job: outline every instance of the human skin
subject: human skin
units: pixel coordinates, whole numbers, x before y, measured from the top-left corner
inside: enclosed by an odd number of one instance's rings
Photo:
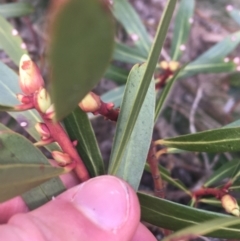
[[[77,185],[76,178],[68,175],[62,178],[66,186],[71,188],[48,203],[33,211],[29,212],[27,207],[24,202],[20,197],[15,198],[0,205],[0,236],[2,241],[16,241],[14,240],[28,241],[32,240],[37,241],[64,241],[69,240],[73,241],[77,240],[100,241],[116,241],[120,240],[133,241],[141,241],[145,240],[152,241],[156,241],[155,238],[144,225],[140,223],[140,208],[137,196],[133,189],[124,181],[118,178],[109,175],[93,178],[81,184]]]

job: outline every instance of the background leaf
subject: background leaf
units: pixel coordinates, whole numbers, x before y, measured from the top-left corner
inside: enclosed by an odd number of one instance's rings
[[[176,231],[190,226],[202,223],[202,222],[219,218],[226,218],[227,221],[231,216],[221,214],[202,210],[179,204],[164,199],[160,199],[143,193],[138,192],[138,196],[141,206],[141,220],[160,227]],[[213,237],[223,238],[230,239],[235,239],[239,237],[240,224],[229,227],[221,228],[217,231],[212,232],[210,235]]]
[[[148,57],[147,56],[149,52],[151,46],[151,42],[147,31],[142,23],[142,21],[139,16],[129,2],[125,0],[115,0],[113,3],[113,13],[116,19],[120,22],[127,32],[132,39],[133,39],[134,36],[134,43],[138,48],[138,52],[144,56]]]
[[[113,81],[119,84],[124,84],[126,83],[129,72],[124,69],[111,65],[110,65],[105,73],[104,77]]]
[[[201,152],[219,152],[236,151],[240,150],[239,140],[240,142],[240,127],[231,127],[229,128],[223,128],[210,130],[197,133],[193,134],[184,135],[173,138],[164,139],[159,141],[158,144],[164,145],[170,147],[178,148],[183,150]]]
[[[239,10],[235,8],[234,8],[229,11],[228,12],[228,13],[232,18],[234,21],[240,25],[240,10]]]
[[[210,221],[204,222],[200,224],[194,225],[187,228],[174,233],[164,238],[162,241],[180,240],[183,239],[192,239],[193,237],[197,237],[201,235],[205,235],[211,233],[215,231],[215,232],[221,229],[225,228],[229,226],[235,225],[240,223],[240,219],[238,218],[219,218]]]
[[[234,64],[231,60],[228,62],[224,62],[224,58],[236,48],[240,42],[240,31],[238,31],[228,36],[221,41],[216,44],[197,58],[197,59],[193,61],[187,65],[184,72],[183,72],[181,77],[186,76],[188,76],[199,73],[219,72],[223,72],[232,71],[236,69],[236,64]]]
[[[126,121],[126,127],[122,132],[121,139],[118,140],[120,144],[118,147],[114,147],[113,151],[112,151],[110,160],[111,164],[108,172],[114,175],[116,173],[122,159],[122,156],[126,147],[133,130],[139,114],[141,108],[145,98],[155,70],[160,52],[162,48],[166,35],[167,31],[174,9],[177,0],[169,0],[167,4],[159,24],[156,36],[146,64],[146,69],[144,73],[140,76],[141,80],[139,87],[134,98],[134,103],[130,112],[131,114]],[[145,64],[141,67],[144,68]]]
[[[121,156],[120,164],[115,173],[113,174],[125,180],[137,191],[143,171],[152,137],[153,126],[155,105],[155,88],[154,81],[152,81],[147,93],[146,97],[144,101],[135,124],[130,138],[128,142],[127,146]],[[116,149],[122,144],[121,142],[122,136],[127,125],[127,121],[130,115],[132,110],[134,110],[133,106],[133,102],[138,90],[140,85],[141,77],[145,70],[145,66],[143,65],[139,68],[136,64],[132,70],[129,76],[125,89],[123,101],[121,105],[121,109],[117,124],[117,128],[113,146],[112,150],[113,156],[111,157],[109,170],[114,169],[114,154]]]
[[[240,165],[239,167],[240,161],[240,160],[233,160],[229,162],[228,162],[223,165],[213,173],[212,174],[207,180],[204,184],[204,187],[208,187],[213,185],[214,184],[218,183],[218,182],[223,180],[226,178],[232,178],[234,173],[236,172],[240,174],[239,171]]]
[[[3,17],[0,14],[0,45],[3,50],[4,50],[17,66],[18,66],[20,59],[22,55],[27,53],[26,49],[24,48],[25,46],[22,40],[19,36],[20,35],[14,35],[14,30],[10,23]]]
[[[180,45],[185,45],[188,39],[189,33],[193,19],[192,17],[194,12],[195,0],[181,0],[179,4],[179,7],[176,16],[174,24],[174,29],[171,47],[171,56],[172,60],[178,60],[180,57],[182,52],[180,49]]]
[[[33,8],[29,3],[21,2],[18,2],[14,3],[0,4],[0,15],[1,15],[6,18],[19,17],[28,15],[32,13],[34,9]]]
[[[84,1],[73,0],[67,2],[61,6],[56,8],[55,17],[52,26],[50,50],[50,61],[52,69],[51,78],[51,94],[56,110],[56,116],[58,120],[69,114],[77,105],[86,94],[90,91],[103,75],[110,61],[114,42],[114,27],[110,11],[103,1],[92,0]]]
[[[71,114],[64,119],[64,124],[69,136],[72,141],[77,140],[78,142],[76,148],[83,161],[91,175],[93,177],[104,174],[104,164],[100,152],[95,135],[92,128],[91,124],[86,113],[81,110],[80,108],[76,108]]]

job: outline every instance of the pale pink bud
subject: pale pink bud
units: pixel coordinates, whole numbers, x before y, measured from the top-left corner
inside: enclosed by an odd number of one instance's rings
[[[100,97],[95,94],[92,92],[91,92],[87,94],[84,98],[79,104],[79,107],[85,112],[94,112],[98,111],[101,106],[101,101]]]
[[[228,194],[224,195],[221,199],[221,201],[222,205],[226,212],[233,214],[234,216],[238,216],[239,218],[240,213],[238,204],[235,198]]]
[[[19,101],[24,104],[28,104],[32,102],[32,100],[31,96],[26,96],[21,94],[17,94],[16,96]]]
[[[47,91],[46,89],[41,87],[41,89],[35,93],[34,98],[35,103],[35,107],[38,111],[42,113],[46,113],[47,109],[48,110],[51,105],[51,101],[50,96]]]
[[[58,151],[53,151],[52,154],[53,159],[61,165],[63,166],[67,165],[72,162],[71,158],[70,158],[69,154],[60,152]]]
[[[35,126],[35,127],[37,131],[41,136],[42,139],[45,140],[49,138],[50,138],[50,133],[48,127],[47,128],[46,124],[42,123],[37,123]]]
[[[24,54],[21,59],[20,62],[19,69],[20,81],[20,85],[21,89],[25,94],[30,95],[34,93],[38,90],[40,89],[40,87],[44,86],[44,82],[39,69],[36,64],[32,61],[28,55]]]

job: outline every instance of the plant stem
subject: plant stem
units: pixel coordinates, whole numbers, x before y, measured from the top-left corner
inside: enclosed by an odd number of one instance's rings
[[[166,197],[165,196],[164,187],[163,181],[161,177],[161,174],[158,168],[158,159],[156,155],[156,148],[153,142],[152,141],[148,154],[147,161],[149,164],[150,170],[153,178],[154,184],[154,188],[155,196],[162,198]]]
[[[74,170],[82,183],[83,182],[89,179],[90,177],[86,168],[81,158],[78,154],[77,151],[67,135],[60,123],[54,123],[50,120],[46,118],[40,113],[42,117],[50,132],[51,137],[59,144],[63,151],[63,152],[68,153],[71,158],[72,158],[73,162],[76,162],[76,166]]]

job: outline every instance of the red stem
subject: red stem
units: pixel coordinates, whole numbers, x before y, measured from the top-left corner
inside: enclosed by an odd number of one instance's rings
[[[86,168],[76,149],[75,148],[64,130],[60,124],[61,123],[53,123],[52,120],[47,119],[42,115],[41,115],[50,132],[51,137],[59,144],[63,151],[64,152],[69,154],[69,155],[76,164],[75,171],[81,182],[82,181],[83,182],[89,179],[90,177]]]
[[[202,196],[206,196],[209,195],[214,196],[218,199],[219,199],[228,192],[225,191],[225,190],[218,189],[214,188],[202,188],[198,190],[193,192],[192,194],[196,199]]]

